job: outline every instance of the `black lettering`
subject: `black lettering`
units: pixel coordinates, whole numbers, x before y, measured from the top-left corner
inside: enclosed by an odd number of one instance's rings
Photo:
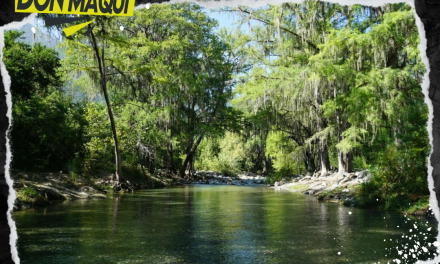
[[[43,0],[46,2],[43,4],[41,6],[38,0],[35,0],[34,4],[36,9],[39,11],[43,11],[46,10],[46,9],[50,3],[51,0]]]
[[[83,12],[87,12],[89,10],[87,9],[93,8],[95,13],[99,12],[97,10],[97,5],[96,0],[90,0],[89,0],[86,6],[83,11]],[[91,2],[93,1],[93,3]]]
[[[24,10],[29,8],[33,2],[33,0],[27,0],[29,1],[25,3],[21,2],[24,0],[18,0],[17,5],[17,10]]]
[[[110,0],[110,3],[109,3],[105,0],[100,0],[99,2],[99,6],[100,10],[103,14],[107,13],[112,14],[112,7],[114,0]],[[104,2],[104,6],[103,4]]]
[[[128,5],[130,0],[125,0],[125,5],[124,14],[127,14],[128,9]]]
[[[68,10],[68,12],[71,12],[72,8],[72,3],[74,7],[74,12],[80,5],[81,4],[80,10],[78,11],[83,12],[84,6],[84,1],[86,0],[70,0]]]
[[[57,1],[61,11],[63,10],[63,5],[64,1],[62,0],[52,0],[50,4],[49,11],[53,11],[54,2]]]
[[[114,0],[113,3],[113,10],[115,13],[116,14],[122,13],[120,12],[122,11],[124,4],[124,0],[120,0],[121,2],[121,4],[119,8],[117,8],[116,3],[117,5],[117,0]]]

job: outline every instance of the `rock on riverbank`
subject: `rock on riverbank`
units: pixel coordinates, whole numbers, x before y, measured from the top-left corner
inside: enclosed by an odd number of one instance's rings
[[[367,170],[358,172],[339,174],[337,172],[320,176],[317,174],[313,176],[303,176],[301,175],[295,178],[290,182],[285,182],[283,181],[275,183],[273,188],[280,190],[280,189],[312,195],[318,196],[319,200],[335,200],[339,201],[343,200],[352,199],[356,187],[362,183],[369,181],[371,178],[371,173]]]
[[[13,171],[11,174],[14,181],[13,187],[16,192],[15,210],[25,209],[33,206],[46,205],[56,202],[68,200],[85,199],[105,199],[108,193],[121,192],[127,193],[138,189],[142,189],[167,186],[172,184],[173,179],[158,178],[161,176],[147,178],[143,177],[140,179],[135,178],[131,179],[127,178],[120,182],[112,181],[112,174],[103,172],[93,177],[82,177],[77,175],[62,173],[34,173]]]
[[[195,184],[199,184],[222,185],[227,185],[250,186],[263,186],[265,183],[265,177],[260,175],[245,173],[234,176],[229,176],[214,172],[210,171],[197,171],[194,176],[194,180],[190,183]]]
[[[78,179],[74,179],[67,174],[59,173],[34,173],[16,172],[11,174],[14,181],[13,187],[16,192],[17,199],[15,200],[14,209],[15,210],[25,209],[37,205],[45,205],[60,201],[80,199],[99,199],[106,198],[106,191],[97,187],[91,182],[83,182]]]

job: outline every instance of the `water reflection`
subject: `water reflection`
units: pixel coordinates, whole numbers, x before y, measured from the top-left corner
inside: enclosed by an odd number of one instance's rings
[[[418,232],[412,241],[417,239],[434,242],[437,232],[437,222],[413,219],[408,221],[403,215],[363,210],[339,206],[338,204],[321,203],[312,197],[284,192],[275,192],[267,188],[227,186],[187,186],[178,188],[145,191],[104,200],[63,203],[32,212],[26,211],[14,213],[19,235],[18,249],[22,263],[196,263],[371,263],[378,262],[385,263],[397,257],[396,244],[415,222],[419,224]],[[427,259],[429,251],[423,258]]]

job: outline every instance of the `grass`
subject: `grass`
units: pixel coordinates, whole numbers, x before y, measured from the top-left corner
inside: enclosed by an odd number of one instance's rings
[[[327,198],[330,198],[331,199],[338,195],[340,196],[342,200],[341,200],[346,206],[350,206],[354,203],[353,202],[352,200],[344,200],[347,196],[348,195],[353,195],[353,193],[347,193],[341,192],[347,187],[343,187],[339,186],[335,188],[334,189],[322,192],[318,197],[318,200],[327,200]]]
[[[47,203],[46,199],[41,195],[35,187],[31,186],[26,186],[19,190],[16,194],[18,199],[23,202],[27,203],[38,204],[43,204]]]
[[[343,187],[339,186],[335,188],[334,189],[322,192],[321,195],[324,197],[331,195],[334,195],[341,194],[343,189],[346,189]]]
[[[413,203],[410,204],[408,208],[404,209],[403,212],[413,215],[414,214],[418,214],[421,212],[425,212],[430,208],[429,201],[429,197],[421,197],[420,199]]]
[[[296,184],[290,187],[290,190],[294,190],[299,191],[306,190],[308,187],[308,185],[300,183],[298,184]]]

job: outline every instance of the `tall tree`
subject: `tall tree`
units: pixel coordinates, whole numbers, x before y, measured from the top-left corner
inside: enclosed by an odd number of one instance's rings
[[[232,87],[231,74],[235,67],[228,54],[229,46],[213,32],[218,23],[206,15],[201,7],[193,4],[154,5],[149,9],[136,11],[135,18],[121,21],[126,35],[132,48],[138,52],[119,52],[122,63],[110,63],[109,67],[114,68],[119,72],[130,72],[124,76],[131,84],[131,91],[125,95],[152,106],[152,111],[158,115],[155,125],[169,134],[169,140],[166,144],[168,156],[167,168],[175,171],[173,159],[173,137],[180,143],[185,157],[179,169],[181,177],[192,175],[195,153],[200,143],[204,137],[220,133],[234,120],[232,109],[226,104],[232,95]]]
[[[255,63],[251,72],[237,89],[240,94],[240,102],[249,102],[252,108],[271,109],[276,117],[269,124],[286,133],[298,144],[297,150],[302,152],[307,171],[313,172],[315,168],[315,158],[320,160],[321,175],[327,173],[330,168],[328,146],[335,139],[338,161],[337,167],[340,173],[352,171],[353,158],[357,150],[363,143],[369,125],[376,129],[384,115],[389,124],[393,124],[392,132],[396,145],[400,141],[397,135],[401,133],[401,127],[391,120],[403,120],[401,115],[392,117],[397,111],[380,112],[372,111],[367,113],[360,109],[370,102],[372,109],[383,109],[383,105],[395,105],[388,95],[388,91],[377,101],[371,101],[374,89],[383,90],[374,74],[380,72],[396,82],[400,78],[408,78],[407,84],[412,85],[419,80],[420,72],[416,57],[415,45],[410,43],[407,39],[414,39],[417,33],[410,8],[404,4],[389,5],[379,8],[366,7],[355,5],[350,7],[316,1],[306,1],[300,4],[285,4],[278,6],[270,6],[254,10],[245,7],[231,8],[223,8],[224,12],[235,12],[241,15],[241,22],[252,21],[256,24],[247,35],[249,52]],[[408,69],[409,73],[404,73],[398,77],[393,69]]]
[[[80,72],[85,73],[93,82],[92,86],[98,86],[101,92],[106,105],[111,128],[112,136],[114,145],[115,171],[112,178],[118,183],[122,177],[122,164],[119,144],[115,120],[110,98],[108,86],[111,81],[109,77],[114,72],[109,72],[109,68],[107,64],[118,58],[117,54],[109,52],[111,47],[124,45],[125,41],[124,36],[116,24],[117,17],[96,16],[94,24],[93,31],[90,25],[86,30],[91,30],[90,34],[86,36],[79,32],[71,36],[65,38],[63,45],[68,56],[65,61],[68,69],[74,74]]]

